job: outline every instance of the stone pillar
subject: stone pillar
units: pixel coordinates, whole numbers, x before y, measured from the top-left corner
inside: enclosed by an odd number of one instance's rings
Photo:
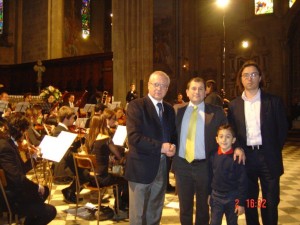
[[[63,57],[63,42],[64,20],[64,5],[65,1],[57,0],[49,0],[48,3],[48,44],[47,42],[48,50],[48,59],[60,58]]]
[[[113,15],[112,24],[112,39],[113,61],[113,72],[114,76],[113,81],[113,93],[115,101],[122,101],[124,107],[126,95],[129,90],[130,83],[135,82],[139,96],[143,96],[148,92],[147,85],[148,78],[153,68],[153,0],[112,0],[112,7]],[[143,93],[140,93],[141,87],[142,86]]]

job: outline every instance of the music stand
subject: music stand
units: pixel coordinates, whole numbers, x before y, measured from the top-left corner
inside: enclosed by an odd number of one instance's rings
[[[121,101],[113,101],[111,104],[111,109],[115,109],[116,107],[120,107],[121,105]]]
[[[15,110],[15,112],[25,112],[28,107],[29,107],[30,103],[28,102],[20,102],[18,103],[17,104]]]
[[[77,118],[77,120],[75,122],[76,127],[83,128],[85,128],[86,123],[88,119],[89,118]]]
[[[80,107],[73,107],[75,113],[77,113],[79,108]]]
[[[0,112],[2,112],[2,114],[5,110],[6,108],[7,110],[8,104],[7,102],[2,102],[4,101],[0,102]]]
[[[84,107],[84,111],[87,113],[92,113],[93,109],[94,111],[95,104],[86,104]]]

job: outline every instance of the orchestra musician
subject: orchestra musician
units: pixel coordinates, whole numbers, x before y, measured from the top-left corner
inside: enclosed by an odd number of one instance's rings
[[[31,144],[38,147],[42,140],[44,135],[46,134],[44,130],[44,128],[42,124],[38,124],[38,120],[40,116],[40,113],[36,106],[32,108],[30,108],[26,109],[25,116],[30,120],[30,124],[29,128],[27,132],[27,136]]]
[[[12,107],[10,103],[9,102],[9,96],[7,92],[2,92],[0,95],[0,103],[4,103],[7,104],[7,107],[3,112],[2,111],[0,116],[5,117],[11,116],[10,115],[12,111]]]
[[[116,107],[114,110],[115,112],[118,125],[121,125],[125,126],[126,124],[126,115],[124,109],[121,107]]]
[[[75,174],[75,168],[73,158],[73,152],[77,152],[77,149],[81,146],[82,140],[78,139],[80,140],[75,141],[66,153],[62,159],[59,163],[54,163],[54,176],[57,177],[61,176],[62,179],[68,179],[65,174],[69,174],[69,178]],[[74,124],[76,117],[75,113],[73,109],[67,106],[62,106],[58,111],[58,119],[59,123],[55,128],[53,132],[53,136],[58,136],[61,131],[66,131],[70,132],[68,127]],[[63,195],[67,203],[76,203],[76,194],[75,196],[76,188],[76,182],[74,178],[70,186],[62,190]],[[82,181],[79,183],[84,183],[89,180],[89,176],[88,171],[79,169],[79,179]],[[69,169],[73,174],[68,173]],[[62,180],[58,182],[65,182]],[[66,184],[67,182],[69,180],[66,180]]]
[[[23,96],[23,100],[24,102],[28,102],[30,105],[32,101],[32,95],[29,91],[27,94],[26,92]]]
[[[121,160],[124,153],[124,148],[115,145],[112,141],[112,134],[109,128],[115,125],[116,117],[114,111],[109,109],[105,109],[101,115],[94,115],[91,120],[89,132],[86,139],[85,145],[89,154],[96,154],[97,169],[96,173],[98,174],[97,178],[99,183],[101,187],[109,186],[114,184],[118,184],[119,198],[119,209],[123,211],[127,209],[129,201],[128,192],[128,182],[122,177],[113,174],[108,172],[109,165],[110,161],[110,155],[113,155],[113,160]]]
[[[68,106],[72,108],[76,107],[75,106],[75,95],[73,94],[69,94],[68,101],[69,102],[65,102],[64,101],[63,106]]]
[[[46,101],[42,106],[43,109],[42,112],[44,116],[44,120],[45,120],[47,124],[52,124],[56,125],[57,123],[56,116],[57,118],[57,110],[58,104],[55,103],[55,99],[54,95],[50,94],[46,100]]]
[[[30,126],[30,122],[25,116],[20,113],[13,113],[6,121],[1,118],[0,125],[0,168],[4,170],[7,182],[6,193],[9,199],[14,212],[25,217],[24,225],[43,225],[47,224],[55,218],[56,214],[56,210],[54,206],[44,203],[49,194],[49,187],[35,183],[26,177],[26,174],[32,167],[31,161],[23,162],[20,156],[18,145],[24,136]],[[1,203],[2,206],[5,203]]]

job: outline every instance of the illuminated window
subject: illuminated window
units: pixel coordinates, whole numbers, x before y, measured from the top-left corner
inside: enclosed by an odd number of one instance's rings
[[[255,15],[266,14],[274,13],[273,12],[273,0],[255,0]]]
[[[291,8],[296,1],[297,0],[289,0],[289,7]]]
[[[0,34],[4,33],[3,32],[3,0],[0,0]]]
[[[90,0],[82,0],[81,19],[82,17],[82,36],[84,39],[89,37],[90,33]]]

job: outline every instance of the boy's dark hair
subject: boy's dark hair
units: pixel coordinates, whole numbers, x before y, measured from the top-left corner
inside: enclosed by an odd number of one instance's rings
[[[232,126],[228,124],[224,124],[226,125],[222,125],[218,128],[217,133],[218,136],[219,131],[224,130],[229,130],[234,138],[235,136],[236,138],[235,133],[235,132]]]

